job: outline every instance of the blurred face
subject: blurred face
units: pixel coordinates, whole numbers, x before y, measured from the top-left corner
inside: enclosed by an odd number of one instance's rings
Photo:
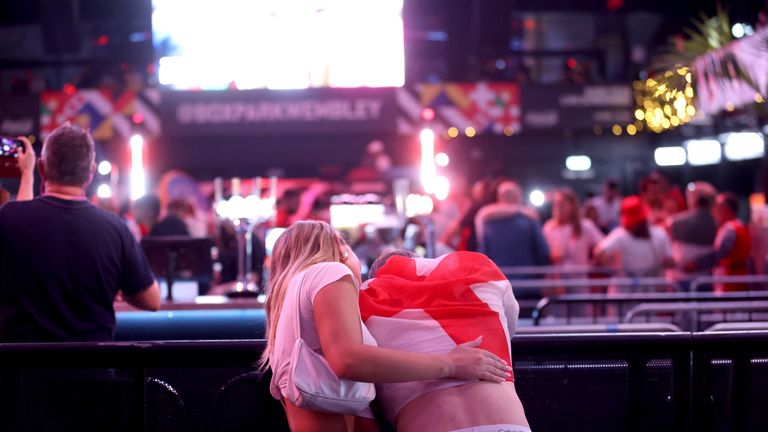
[[[474,184],[472,188],[471,195],[473,200],[478,201],[482,200],[484,198],[485,190],[485,183],[479,181],[475,183]]]
[[[722,225],[732,219],[734,216],[731,210],[723,201],[718,198],[717,202],[713,209],[713,215],[718,225]]]
[[[572,217],[574,209],[572,204],[570,200],[560,193],[556,193],[553,202],[553,215],[555,219],[559,223],[565,223],[569,221]]]

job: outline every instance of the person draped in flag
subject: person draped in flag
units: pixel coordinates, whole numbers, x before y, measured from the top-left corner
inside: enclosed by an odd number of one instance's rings
[[[307,410],[293,404],[287,399],[291,357],[300,325],[302,338],[309,347],[323,355],[336,375],[349,380],[368,382],[398,382],[431,379],[485,380],[497,383],[504,382],[511,373],[511,366],[497,355],[485,350],[474,348],[480,341],[470,341],[444,353],[414,353],[378,347],[361,322],[358,304],[358,288],[361,282],[359,261],[347,244],[329,224],[318,221],[300,221],[295,223],[280,236],[273,249],[268,296],[265,308],[267,316],[267,346],[260,361],[261,370],[270,367],[273,373],[270,388],[272,396],[283,401],[290,427],[294,431],[347,431],[347,421],[342,414]],[[376,424],[360,422],[361,426],[371,428]]]
[[[481,340],[479,347],[488,350],[511,364],[510,338],[517,326],[519,307],[509,282],[497,266],[485,255],[472,252],[454,252],[435,259],[416,258],[406,251],[393,251],[383,255],[371,266],[370,278],[360,290],[360,309],[364,323],[381,347],[426,354],[444,354],[469,341]],[[386,417],[395,424],[398,431],[530,431],[524,409],[515,389],[514,380],[511,374],[504,383],[483,382],[476,380],[439,379],[415,382],[377,384],[377,398]]]

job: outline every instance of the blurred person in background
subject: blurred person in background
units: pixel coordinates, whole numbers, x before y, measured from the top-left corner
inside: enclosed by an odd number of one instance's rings
[[[653,172],[641,179],[638,183],[639,196],[645,208],[645,212],[650,223],[654,225],[663,224],[667,216],[665,209],[665,198],[668,187],[668,183],[666,178],[658,172]]]
[[[540,224],[531,214],[527,207],[522,205],[522,192],[517,183],[510,181],[504,181],[497,187],[497,198],[498,202],[482,207],[475,218],[475,223],[478,246],[477,251],[485,254],[500,267],[511,266],[527,266],[546,265],[550,263],[550,252],[546,241],[543,236]]]
[[[519,212],[538,222],[541,217],[534,208],[525,204],[522,190],[517,182],[505,179],[500,179],[495,182],[495,189],[494,202],[481,208],[476,217],[475,222],[495,218],[512,214]]]
[[[391,169],[392,164],[390,157],[386,154],[383,142],[379,140],[374,140],[369,143],[366,148],[366,153],[361,164],[362,167],[371,169],[379,173],[385,174]]]
[[[678,266],[669,270],[668,275],[673,281],[681,282],[683,291],[687,291],[687,284],[695,277],[706,273],[702,271],[689,272],[684,269],[684,264],[694,261],[700,257],[711,252],[718,227],[712,212],[715,201],[716,191],[711,184],[704,182],[694,182],[689,185],[686,192],[686,196],[690,210],[671,216],[666,223],[671,240],[672,256]]]
[[[92,179],[95,169],[93,140],[87,132],[78,127],[65,124],[52,132],[45,141],[38,166],[44,185],[44,194],[32,200],[7,204],[0,209],[0,341],[29,342],[112,341],[115,322],[114,301],[120,291],[128,303],[139,309],[156,310],[160,308],[160,293],[144,254],[124,223],[116,216],[95,207],[85,198],[85,189]]]
[[[190,237],[190,232],[186,220],[194,218],[194,207],[188,201],[181,199],[173,199],[168,204],[165,217],[152,227],[147,237],[174,236],[179,236]]]
[[[620,221],[621,225],[613,230],[595,247],[594,254],[598,261],[604,264],[613,264],[621,270],[628,277],[662,277],[664,269],[674,265],[669,238],[665,230],[649,223],[648,217],[645,206],[638,196],[629,196],[622,200]]]
[[[453,250],[450,245],[457,245],[459,241],[458,233],[452,227],[453,223],[458,220],[469,208],[472,204],[472,200],[469,194],[466,181],[463,176],[457,175],[452,178],[450,191],[446,199],[441,201],[435,199],[435,206],[434,210],[430,216],[434,223],[435,235],[441,248]],[[450,229],[452,234],[450,239],[444,238]]]
[[[477,239],[475,229],[475,218],[479,210],[483,207],[495,201],[495,180],[485,178],[475,182],[470,192],[470,203],[460,216],[453,221],[439,239],[439,242],[454,250],[477,251]]]
[[[278,200],[276,207],[276,213],[274,225],[276,227],[288,227],[291,223],[291,218],[297,211],[299,207],[301,195],[298,190],[293,189],[289,189],[284,191],[282,195]]]
[[[237,278],[238,265],[237,234],[236,229],[232,221],[227,219],[222,219],[216,228],[214,238],[214,243],[216,247],[216,253],[214,259],[216,264],[215,268],[213,284],[221,284],[233,281]],[[266,261],[266,249],[264,241],[255,227],[251,237],[252,257],[251,268],[253,273],[254,281],[258,286],[263,286],[265,259]]]
[[[604,233],[608,233],[619,224],[621,197],[618,184],[615,180],[608,180],[604,185],[602,194],[591,198],[585,202],[585,209],[594,208],[597,218],[597,225]]]
[[[140,238],[147,236],[157,223],[159,219],[161,210],[161,206],[159,198],[153,194],[147,194],[134,201],[132,205],[133,217],[139,228]]]
[[[277,209],[275,218],[274,227],[289,227],[294,223],[301,220],[313,220],[316,215],[321,220],[327,217],[330,220],[330,204],[329,187],[326,183],[314,182],[304,192],[294,189],[287,189],[277,203]]]
[[[546,222],[543,227],[543,233],[549,247],[551,263],[555,265],[578,266],[590,266],[592,249],[602,240],[603,235],[591,220],[581,217],[578,198],[571,189],[565,188],[555,192],[553,203],[553,217]]]
[[[670,185],[667,190],[663,199],[663,209],[668,218],[685,211],[692,207],[687,202],[687,198],[683,194],[679,186],[674,185]],[[666,225],[667,221],[664,222]]]
[[[592,222],[595,226],[599,227],[599,214],[596,208],[590,204],[586,204],[583,211],[584,213],[584,217]],[[602,232],[605,233],[605,231]]]
[[[736,196],[728,191],[717,196],[714,214],[719,227],[713,245],[714,250],[710,249],[708,253],[700,256],[694,260],[686,263],[683,267],[688,271],[694,272],[716,268],[716,274],[728,276],[745,276],[750,274],[751,238],[748,227],[738,218],[738,200]],[[750,289],[748,285],[736,283],[729,283],[721,285],[716,285],[715,290],[719,292],[741,291]]]

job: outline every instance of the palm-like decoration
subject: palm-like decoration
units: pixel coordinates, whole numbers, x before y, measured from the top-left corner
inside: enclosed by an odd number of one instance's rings
[[[653,61],[652,68],[655,72],[650,79],[640,88],[646,93],[637,95],[647,100],[649,92],[651,98],[657,98],[664,94],[668,103],[670,91],[673,97],[679,92],[689,93],[688,87],[692,83],[698,95],[707,98],[699,101],[708,112],[713,114],[722,109],[732,110],[735,106],[750,103],[754,95],[754,102],[763,102],[763,95],[768,89],[768,63],[763,60],[768,58],[768,31],[758,31],[755,35],[737,42],[738,46],[731,44],[735,40],[731,33],[731,22],[725,10],[718,4],[716,14],[710,18],[703,14],[684,30],[685,37],[677,36],[670,39],[668,50]],[[691,71],[691,75],[676,74],[672,71],[683,70]],[[657,132],[668,128],[650,127]],[[665,104],[663,101],[653,101],[654,105]],[[681,119],[681,124],[690,119]]]
[[[730,18],[724,9],[718,3],[716,14],[712,17],[707,17],[704,13],[700,14],[700,18],[693,21],[693,26],[683,29],[687,39],[682,39],[678,36],[670,38],[667,52],[658,57],[653,63],[653,68],[658,71],[670,70],[682,66],[691,66],[695,59],[705,54],[721,48],[734,40],[731,31]]]

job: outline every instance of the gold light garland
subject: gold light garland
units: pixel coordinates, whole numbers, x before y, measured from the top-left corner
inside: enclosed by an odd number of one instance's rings
[[[635,81],[633,85],[635,93],[636,107],[634,114],[636,121],[633,125],[640,131],[644,126],[656,133],[671,129],[688,122],[693,119],[696,114],[696,109],[693,103],[694,93],[691,70],[684,65],[675,71],[667,71],[649,78],[643,81]]]

